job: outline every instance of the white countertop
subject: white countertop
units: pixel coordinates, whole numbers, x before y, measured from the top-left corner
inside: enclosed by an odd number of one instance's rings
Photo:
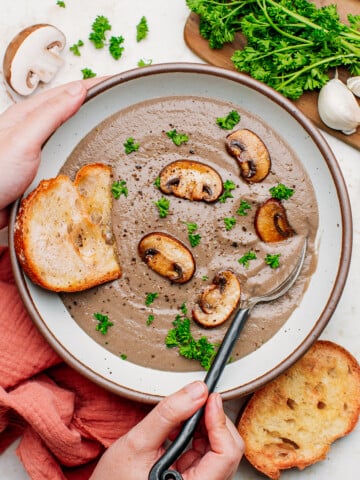
[[[81,69],[87,67],[92,69],[98,76],[117,73],[136,67],[139,59],[152,59],[153,64],[173,61],[202,62],[188,48],[183,39],[183,29],[189,12],[184,0],[85,0],[65,0],[66,8],[60,8],[54,0],[1,0],[0,37],[0,53],[2,58],[7,45],[14,35],[24,28],[36,23],[51,23],[63,31],[67,39],[67,46],[62,54],[65,64],[51,84],[51,87],[68,81],[82,78]],[[347,185],[353,212],[354,240],[352,261],[346,286],[336,311],[321,337],[339,343],[360,360],[360,174],[360,152],[329,135],[324,134],[338,161]],[[360,422],[351,434],[333,444],[327,459],[301,472],[296,470],[286,471],[280,476],[284,480],[296,480],[307,479],[326,480],[330,479],[355,480],[360,454]],[[94,49],[87,40],[93,22],[97,15],[105,15],[112,25],[112,34],[116,36],[123,35],[125,48],[122,58],[117,61],[113,60],[107,52]],[[24,480],[28,478],[15,454],[15,444],[0,457],[0,480]],[[236,480],[255,480],[264,478],[243,461],[236,476]],[[149,33],[147,40],[137,43],[135,39],[137,23],[143,15],[148,19]],[[0,113],[14,101],[5,88],[1,70],[0,73]],[[81,57],[74,56],[67,48],[80,39],[85,41]],[[3,239],[0,234],[0,244]]]

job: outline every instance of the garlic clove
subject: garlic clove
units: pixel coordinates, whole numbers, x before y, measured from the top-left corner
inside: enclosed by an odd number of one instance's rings
[[[347,86],[352,92],[354,94],[358,97],[360,97],[360,76],[356,76],[354,77],[349,77],[347,81]]]
[[[333,129],[342,131],[344,134],[349,135],[356,132],[357,127],[360,123],[360,108],[354,95],[344,83],[337,78],[328,81],[320,91],[318,99],[318,110],[320,117],[324,124]]]

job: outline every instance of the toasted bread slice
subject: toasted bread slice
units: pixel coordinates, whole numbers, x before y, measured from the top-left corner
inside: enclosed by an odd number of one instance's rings
[[[91,164],[81,167],[73,183],[66,175],[60,175],[53,179],[41,181],[37,188],[22,201],[15,223],[14,242],[17,255],[20,263],[25,272],[33,282],[49,290],[67,292],[80,291],[120,277],[121,272],[112,233],[111,216],[112,203],[111,190],[111,167],[101,164]]]
[[[258,391],[252,396],[243,413],[237,427],[245,442],[245,455],[254,467],[272,479],[279,479],[281,470],[296,467],[302,469],[325,458],[331,443],[353,430],[359,418],[360,406],[360,367],[355,358],[343,348],[336,344],[328,341],[317,341],[307,353],[285,373]]]

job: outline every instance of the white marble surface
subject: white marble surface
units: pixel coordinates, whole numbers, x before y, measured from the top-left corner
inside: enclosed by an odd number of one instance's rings
[[[183,39],[183,29],[188,13],[185,0],[112,0],[65,0],[66,8],[61,8],[56,5],[56,0],[1,0],[0,33],[0,54],[2,58],[8,43],[17,32],[30,25],[43,22],[54,24],[66,34],[67,46],[63,54],[66,63],[50,86],[54,86],[72,80],[81,78],[81,69],[87,67],[96,72],[98,76],[116,73],[136,67],[139,59],[152,59],[153,63],[180,61],[198,62],[200,61],[187,47]],[[354,234],[353,256],[347,283],[336,311],[321,337],[337,342],[349,350],[360,361],[360,160],[360,152],[335,139],[329,135],[325,135],[339,163],[347,185],[353,210]],[[286,480],[315,479],[320,480],[337,479],[352,480],[358,477],[356,473],[360,456],[360,423],[351,434],[333,444],[329,454],[325,460],[301,472],[294,470],[283,472],[281,479]],[[121,59],[115,62],[106,51],[94,49],[87,39],[93,21],[97,15],[103,15],[109,18],[114,36],[124,35],[125,41],[125,50]],[[0,457],[0,480],[25,480],[29,478],[23,469],[15,454],[16,443]],[[147,18],[150,31],[147,39],[137,44],[135,38],[135,27],[143,14]],[[236,480],[255,480],[264,478],[243,461],[236,476]],[[9,94],[3,83],[2,71],[0,71],[0,112],[19,99]],[[67,48],[81,38],[85,41],[81,57],[75,57]],[[230,412],[234,407],[234,402],[227,405]],[[4,232],[0,236],[0,243],[5,241]]]

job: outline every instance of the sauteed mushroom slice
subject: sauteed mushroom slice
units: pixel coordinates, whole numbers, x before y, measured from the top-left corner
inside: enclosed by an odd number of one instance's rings
[[[139,254],[143,261],[153,270],[164,277],[168,278],[172,282],[181,284],[190,280],[194,274],[196,268],[194,259],[192,254],[185,245],[175,238],[165,233],[159,232],[154,232],[144,236],[140,241],[138,247]]]
[[[226,138],[226,147],[229,153],[238,161],[241,171],[241,175],[247,182],[252,183],[261,182],[269,173],[271,166],[271,160],[267,148],[261,139],[253,132],[247,129],[240,129],[229,134]]]
[[[265,242],[278,242],[293,236],[295,232],[289,223],[285,208],[279,199],[270,198],[258,208],[255,217],[255,229],[260,239]]]
[[[241,288],[239,280],[233,272],[228,269],[217,274],[213,279],[213,283],[204,290],[201,295],[198,304],[193,308],[192,315],[195,321],[205,327],[215,327],[225,322],[235,310],[240,300],[241,292]]]
[[[223,189],[223,184],[222,179],[218,172],[208,165],[197,161],[179,160],[171,163],[162,169],[160,173],[160,188],[163,193],[168,194],[172,194],[178,197],[194,201],[198,201],[213,202],[217,200],[221,194]]]

